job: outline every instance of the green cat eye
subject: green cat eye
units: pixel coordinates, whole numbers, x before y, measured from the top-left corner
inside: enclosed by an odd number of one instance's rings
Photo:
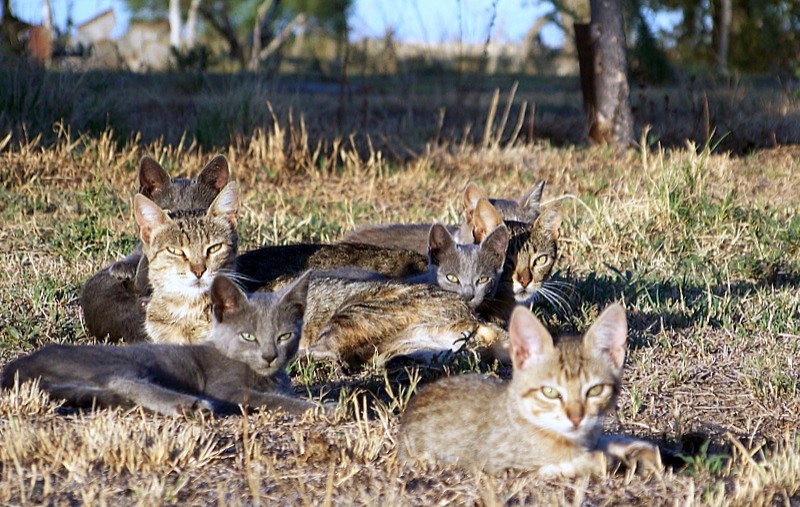
[[[547,386],[541,387],[541,391],[544,396],[549,399],[555,399],[560,398],[560,396],[559,392],[555,388]]]
[[[242,339],[248,342],[254,342],[256,338],[253,334],[246,332],[244,332],[240,334],[240,335]]]
[[[456,276],[452,274],[447,274],[446,277],[447,280],[452,283],[459,283],[459,278]]]
[[[288,332],[288,333],[281,334],[281,335],[277,337],[277,342],[280,343],[287,341],[292,338],[293,334],[292,332]]]
[[[170,247],[166,247],[166,249],[170,254],[178,256],[183,256],[184,254],[183,250],[178,248]]]
[[[587,397],[593,397],[597,396],[601,394],[603,390],[603,386],[602,384],[598,384],[589,389],[586,394]]]
[[[549,257],[547,254],[542,254],[535,258],[532,264],[534,268],[535,267],[541,266],[543,265],[548,261]]]
[[[491,278],[487,276],[483,276],[485,277],[480,277],[477,281],[477,282],[479,285],[483,285],[489,283],[491,280]]]
[[[207,248],[207,255],[210,255],[219,251],[222,247],[222,243],[218,243]]]

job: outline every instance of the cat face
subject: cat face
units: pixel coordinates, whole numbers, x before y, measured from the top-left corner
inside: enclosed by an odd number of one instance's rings
[[[207,211],[199,210],[167,212],[141,193],[134,198],[134,209],[145,253],[149,262],[149,278],[154,291],[163,291],[192,298],[199,297],[207,292],[216,274],[220,271],[232,267],[237,248],[236,217],[238,203],[235,185],[233,182],[227,184],[212,202]]]
[[[233,359],[246,363],[259,375],[270,376],[283,369],[295,355],[299,345],[310,276],[306,273],[293,283],[277,292],[261,292],[253,294],[249,298],[227,277],[220,275],[215,278],[210,290],[213,320],[209,339],[220,352]]]
[[[429,269],[435,276],[436,284],[444,290],[458,294],[473,309],[477,308],[485,299],[493,297],[502,274],[508,242],[508,232],[505,225],[500,225],[479,244],[457,244],[447,229],[440,224],[433,224],[429,236]]]
[[[516,409],[523,418],[536,426],[553,432],[568,440],[589,445],[601,434],[604,415],[614,408],[619,390],[626,348],[627,328],[625,313],[621,305],[614,303],[603,312],[583,337],[562,337],[555,343],[546,329],[530,311],[523,307],[517,307],[512,314],[509,330],[512,363],[514,369],[511,390]]]
[[[169,175],[157,161],[147,156],[143,157],[140,163],[139,178],[139,193],[150,199],[159,206],[166,211],[175,210],[182,210],[207,209],[218,194],[228,183],[230,174],[227,160],[223,155],[218,155],[205,166],[194,180],[186,178],[179,178],[171,179]]]
[[[541,214],[527,229],[527,233],[511,239],[508,251],[507,264],[503,279],[504,284],[511,287],[514,299],[517,303],[526,305],[536,302],[539,297],[548,298],[546,283],[553,269],[557,254],[557,240],[559,235],[560,215],[556,209],[550,209]]]

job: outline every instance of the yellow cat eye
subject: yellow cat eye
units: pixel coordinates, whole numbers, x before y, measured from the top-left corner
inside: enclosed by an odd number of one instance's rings
[[[603,385],[602,384],[598,384],[589,389],[586,394],[587,397],[593,397],[598,396],[602,393],[603,389]]]
[[[282,334],[281,335],[277,337],[277,342],[280,343],[290,340],[293,336],[294,333],[290,332]]]
[[[447,274],[446,277],[447,280],[452,283],[459,283],[459,278],[456,276],[452,274]]]
[[[246,332],[244,332],[240,334],[240,335],[242,339],[248,342],[254,342],[256,338],[253,334]]]
[[[170,254],[178,256],[183,256],[184,254],[183,250],[178,248],[170,247],[166,247],[166,249]]]
[[[535,258],[533,262],[533,267],[538,267],[543,265],[548,261],[549,257],[547,254],[542,254]]]
[[[482,277],[480,277],[477,281],[477,282],[479,285],[483,285],[489,283],[491,280],[491,278],[486,276]]]
[[[211,246],[207,248],[207,255],[210,255],[215,253],[219,251],[222,247],[222,243],[218,243]]]
[[[541,389],[542,394],[547,398],[550,399],[555,399],[560,398],[560,393],[555,388],[547,386],[543,386]]]

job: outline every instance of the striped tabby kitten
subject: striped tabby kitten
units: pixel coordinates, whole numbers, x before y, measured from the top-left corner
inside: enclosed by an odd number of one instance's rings
[[[143,244],[143,250],[149,262],[149,274],[152,295],[146,309],[145,330],[150,340],[157,343],[197,343],[207,340],[211,319],[208,291],[215,276],[232,270],[237,248],[237,217],[238,201],[235,184],[231,181],[223,188],[207,210],[179,211],[168,212],[140,193],[134,200],[134,211]]]
[[[53,397],[64,399],[71,405],[82,408],[119,406],[124,407],[141,406],[153,412],[170,415],[204,410],[222,414],[239,413],[239,405],[277,409],[298,414],[315,407],[314,403],[294,397],[285,367],[297,350],[308,284],[307,276],[279,293],[260,293],[248,298],[235,284],[223,276],[217,276],[211,286],[209,296],[213,321],[208,341],[198,345],[137,344],[127,346],[99,345],[78,346],[52,345],[9,363],[0,376],[0,387],[7,389],[13,387],[16,376],[22,382],[39,378],[39,386]]]
[[[142,246],[140,242],[131,254],[94,274],[85,284],[80,295],[80,302],[87,330],[91,335],[116,341],[123,339],[127,342],[145,341],[147,337],[144,330],[145,310],[149,289],[147,258],[142,253]],[[194,179],[182,178],[171,179],[168,173],[153,159],[146,156],[141,159],[139,172],[139,192],[166,210],[183,210],[206,209],[229,180],[229,169],[226,157],[219,155],[210,161]]]
[[[506,334],[502,328],[481,321],[462,298],[455,294],[427,284],[412,284],[390,280],[366,280],[340,277],[334,272],[312,272],[304,323],[300,354],[317,359],[330,359],[344,362],[353,366],[375,361],[378,365],[395,356],[411,356],[423,360],[429,360],[437,354],[459,350],[466,343],[502,361],[507,361]]]
[[[626,349],[627,327],[625,312],[621,305],[615,303],[603,312],[582,338],[565,336],[555,341],[533,314],[523,307],[517,307],[511,317],[509,331],[513,378],[507,383],[474,374],[450,377],[426,386],[413,398],[401,418],[398,457],[404,461],[424,461],[478,468],[495,473],[508,469],[535,471],[544,476],[562,475],[571,476],[605,472],[607,458],[619,459],[627,464],[656,468],[661,467],[658,448],[646,442],[618,436],[602,436],[603,419],[615,406],[620,387]]]

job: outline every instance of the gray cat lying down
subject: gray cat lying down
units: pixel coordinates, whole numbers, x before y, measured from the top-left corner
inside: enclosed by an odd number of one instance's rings
[[[171,415],[184,412],[207,411],[223,414],[240,412],[239,405],[280,409],[295,415],[315,407],[315,403],[292,396],[289,378],[284,369],[298,350],[309,279],[307,275],[278,292],[253,294],[249,299],[232,281],[219,275],[212,284],[210,292],[213,321],[209,341],[196,345],[137,344],[125,346],[101,345],[72,346],[68,345],[51,345],[9,363],[0,374],[0,387],[10,389],[18,376],[20,383],[38,378],[42,390],[77,407],[130,407],[139,405],[150,411]]]

